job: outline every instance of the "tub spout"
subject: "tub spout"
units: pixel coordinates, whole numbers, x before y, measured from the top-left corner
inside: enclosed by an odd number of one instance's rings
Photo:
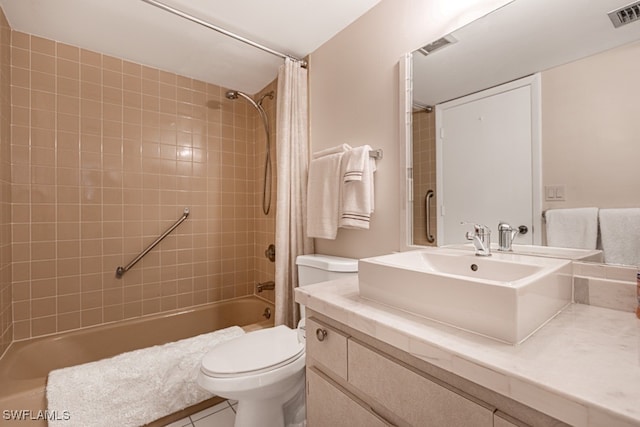
[[[275,282],[273,281],[266,281],[268,282],[259,283],[256,285],[256,289],[258,293],[259,293],[265,290],[274,290],[275,288]]]

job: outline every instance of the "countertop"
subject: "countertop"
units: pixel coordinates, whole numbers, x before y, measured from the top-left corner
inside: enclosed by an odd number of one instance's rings
[[[640,320],[632,313],[573,303],[521,344],[509,345],[396,309],[359,297],[357,278],[348,278],[297,288],[296,301],[317,312],[435,365],[572,425],[579,426],[640,426]]]

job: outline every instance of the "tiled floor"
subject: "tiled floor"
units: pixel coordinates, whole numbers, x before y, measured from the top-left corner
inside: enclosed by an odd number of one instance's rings
[[[237,402],[226,401],[206,409],[190,416],[167,425],[166,427],[233,427],[235,420],[235,409],[237,405]]]

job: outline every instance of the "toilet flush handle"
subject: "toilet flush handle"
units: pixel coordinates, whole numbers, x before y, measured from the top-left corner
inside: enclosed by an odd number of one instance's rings
[[[324,341],[327,335],[327,331],[325,329],[319,328],[316,331],[316,337],[318,341]]]

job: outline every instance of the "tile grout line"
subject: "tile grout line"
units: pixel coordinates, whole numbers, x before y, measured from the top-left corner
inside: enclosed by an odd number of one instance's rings
[[[195,414],[193,414],[187,417],[190,421],[194,427],[195,427],[195,422],[200,420],[211,416],[219,412],[229,409],[230,405],[228,404],[228,400],[224,402],[220,402],[220,403],[209,408],[209,409],[222,404],[223,403],[227,403],[228,407],[220,409],[216,411],[201,417],[196,420],[193,419],[193,415],[196,415],[206,410],[206,409]]]

